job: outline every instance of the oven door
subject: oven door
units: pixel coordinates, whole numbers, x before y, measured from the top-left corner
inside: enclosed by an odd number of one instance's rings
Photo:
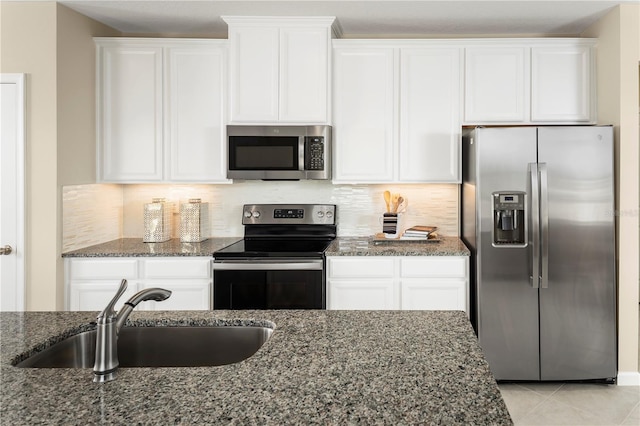
[[[249,260],[214,260],[213,309],[326,309],[325,295],[324,261],[320,259],[270,261],[257,259]]]

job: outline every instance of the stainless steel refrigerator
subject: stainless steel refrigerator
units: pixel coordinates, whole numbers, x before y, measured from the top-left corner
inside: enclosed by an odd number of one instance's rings
[[[549,381],[556,380],[614,380],[617,372],[614,182],[613,132],[611,126],[529,127],[476,128],[463,131],[463,168],[461,234],[472,253],[472,284],[475,325],[481,347],[497,380]]]

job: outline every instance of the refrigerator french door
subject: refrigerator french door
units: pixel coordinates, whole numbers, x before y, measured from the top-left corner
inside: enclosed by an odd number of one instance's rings
[[[462,237],[472,252],[475,325],[481,347],[497,380],[549,381],[556,380],[615,380],[617,364],[613,132],[610,126],[559,126],[555,127],[527,127],[477,128],[465,131],[463,136]]]

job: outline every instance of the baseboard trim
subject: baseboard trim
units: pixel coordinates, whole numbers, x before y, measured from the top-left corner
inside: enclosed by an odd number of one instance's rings
[[[640,372],[618,372],[617,378],[617,382],[616,382],[618,386],[640,386]]]

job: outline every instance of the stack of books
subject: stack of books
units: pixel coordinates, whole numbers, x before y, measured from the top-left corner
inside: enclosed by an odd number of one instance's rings
[[[430,238],[428,237],[435,235],[435,231],[437,230],[437,227],[431,226],[426,226],[418,225],[407,229],[406,229],[399,239],[404,240],[417,240],[415,241],[426,240]]]

